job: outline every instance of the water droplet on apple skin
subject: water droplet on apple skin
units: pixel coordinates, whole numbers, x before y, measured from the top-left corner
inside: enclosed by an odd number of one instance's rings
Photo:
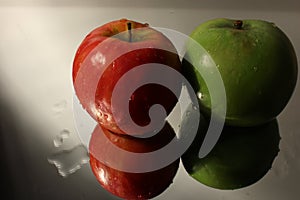
[[[119,142],[119,139],[118,138],[114,138],[113,142],[115,143]]]
[[[259,40],[257,39],[255,39],[252,44],[254,46],[252,47],[256,47],[259,43]]]
[[[199,93],[198,91],[197,96],[199,100],[203,100],[204,99],[204,95],[200,92]]]

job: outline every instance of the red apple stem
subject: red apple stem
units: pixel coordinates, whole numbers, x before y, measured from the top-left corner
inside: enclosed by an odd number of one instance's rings
[[[234,28],[238,29],[242,29],[243,23],[243,21],[241,20],[236,20],[233,25],[234,25]]]
[[[132,23],[130,22],[127,23],[127,27],[129,34],[129,42],[132,42],[132,30],[131,32],[132,27]]]

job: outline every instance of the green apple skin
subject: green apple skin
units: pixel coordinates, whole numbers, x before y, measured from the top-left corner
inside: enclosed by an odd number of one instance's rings
[[[284,32],[272,23],[260,20],[245,20],[221,19],[213,19],[199,25],[191,34],[190,37],[203,47],[211,57],[215,63],[223,80],[226,93],[227,107],[226,119],[225,123],[232,126],[253,126],[262,124],[275,118],[280,114],[287,104],[293,93],[297,80],[298,68],[296,55],[292,43]],[[200,105],[203,112],[208,116],[211,111],[211,100],[207,86],[200,74],[193,66],[205,69],[207,66],[200,60],[203,56],[196,53],[196,51],[189,47],[189,43],[187,43],[187,51],[185,56],[191,63],[183,58],[183,74],[191,83],[195,91],[199,94],[201,93]]]
[[[218,189],[227,190],[232,190],[250,186],[263,178],[270,169],[279,151],[280,136],[278,126],[277,119],[272,120],[272,121],[256,127],[241,127],[225,126],[217,143],[209,154],[205,157],[200,159],[198,155],[199,150],[206,132],[205,126],[201,126],[194,141],[187,151],[181,157],[183,165],[188,174],[197,181],[207,186]]]

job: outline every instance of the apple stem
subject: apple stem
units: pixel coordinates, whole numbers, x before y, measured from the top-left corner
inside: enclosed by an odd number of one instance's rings
[[[132,30],[131,32],[132,27],[132,23],[130,22],[127,23],[127,27],[129,34],[129,42],[132,42]]]
[[[234,25],[234,28],[238,29],[242,29],[243,23],[243,21],[241,20],[236,20],[233,25]]]

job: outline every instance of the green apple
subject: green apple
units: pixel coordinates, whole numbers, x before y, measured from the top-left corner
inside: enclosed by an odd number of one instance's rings
[[[214,188],[228,190],[242,188],[254,184],[263,177],[264,177],[271,167],[279,151],[280,134],[279,133],[277,119],[272,120],[272,121],[256,127],[235,127],[225,126],[217,143],[209,154],[206,157],[199,159],[198,154],[200,147],[206,132],[206,127],[202,124],[193,143],[181,158],[184,167],[190,176],[201,183]]]
[[[223,81],[226,94],[226,124],[234,126],[252,126],[262,124],[275,118],[280,114],[287,104],[294,90],[297,79],[297,58],[292,43],[284,32],[273,23],[261,20],[212,19],[199,25],[189,36],[206,50],[203,54],[209,55],[219,72]],[[197,93],[199,97],[200,105],[203,112],[208,115],[211,113],[211,96],[207,84],[204,80],[203,75],[198,71],[206,70],[210,67],[208,62],[204,62],[204,56],[195,51],[190,42],[187,42],[187,50],[183,64],[183,73],[190,82]]]

